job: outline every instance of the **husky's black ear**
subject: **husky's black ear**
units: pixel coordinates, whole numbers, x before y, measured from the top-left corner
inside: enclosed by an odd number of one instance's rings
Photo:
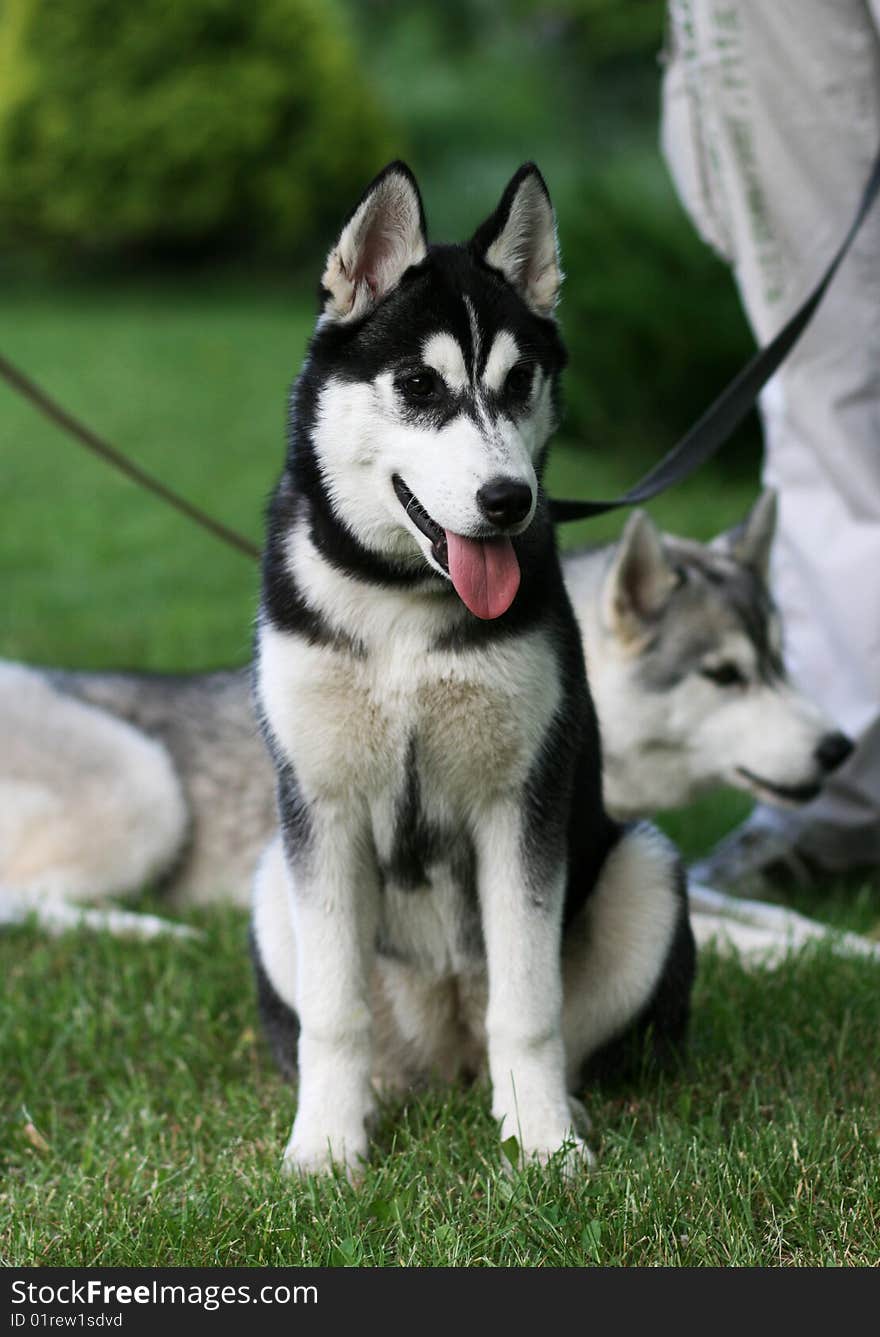
[[[496,210],[478,229],[471,241],[471,249],[489,265],[500,271],[533,311],[544,317],[552,317],[562,280],[557,241],[555,216],[546,185],[537,167],[532,163],[525,163],[508,184]]]
[[[372,182],[344,225],[338,240],[330,251],[321,284],[325,297],[324,314],[334,320],[345,321],[359,318],[397,285],[406,269],[422,260],[427,250],[425,218],[418,186],[410,169],[403,162],[395,161],[388,165]]]
[[[660,614],[679,582],[679,575],[666,554],[659,531],[645,511],[636,510],[629,518],[617,547],[602,593],[604,622],[626,642],[643,636],[645,626]]]
[[[777,494],[772,489],[764,489],[744,521],[739,525],[714,539],[711,546],[728,553],[739,562],[755,571],[765,583],[768,577],[771,550],[776,531],[778,514]]]

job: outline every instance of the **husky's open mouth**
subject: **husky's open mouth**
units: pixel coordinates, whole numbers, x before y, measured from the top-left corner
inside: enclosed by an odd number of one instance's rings
[[[448,575],[449,571],[446,531],[434,521],[399,475],[395,474],[391,479],[396,494],[408,516],[416,527],[431,541],[432,556]]]
[[[745,779],[752,790],[785,802],[798,805],[808,803],[817,797],[821,791],[822,786],[818,783],[790,786],[784,786],[772,783],[743,767],[738,767],[737,771]]]
[[[445,529],[434,520],[399,475],[393,474],[392,483],[397,497],[411,522],[431,542],[431,555],[444,572],[448,574],[457,594],[472,613],[483,620],[490,620],[501,616],[509,609],[518,591],[521,575],[518,561],[510,538],[506,536],[479,538],[467,537]]]

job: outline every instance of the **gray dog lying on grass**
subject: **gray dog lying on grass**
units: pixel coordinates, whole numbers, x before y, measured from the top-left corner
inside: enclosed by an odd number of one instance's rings
[[[272,768],[253,719],[248,669],[188,675],[78,672],[37,668],[0,662],[0,922],[16,922],[32,914],[51,932],[79,924],[138,937],[188,930],[167,920],[106,905],[161,880],[173,906],[228,902],[247,905],[256,859],[274,831],[276,819]],[[563,573],[582,629],[602,735],[605,799],[613,815],[634,818],[685,805],[712,788],[729,784],[776,803],[801,803],[813,795],[823,779],[834,728],[779,670],[768,674],[761,656],[778,655],[780,625],[764,581],[775,521],[775,500],[765,492],[743,525],[706,545],[660,533],[643,511],[632,515],[618,544],[565,555]],[[750,962],[772,964],[809,940],[829,937],[826,927],[779,907],[734,898],[691,884],[690,899],[696,940],[738,952]],[[852,934],[834,934],[837,949],[880,957],[879,947]]]

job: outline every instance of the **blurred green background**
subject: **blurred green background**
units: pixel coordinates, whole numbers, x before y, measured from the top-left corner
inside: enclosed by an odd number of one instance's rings
[[[326,250],[368,180],[390,157],[404,156],[420,179],[433,238],[466,239],[492,207],[520,161],[538,161],[557,206],[566,280],[559,314],[572,359],[566,378],[567,409],[549,480],[556,495],[611,495],[631,482],[677,438],[735,371],[752,347],[729,274],[695,235],[676,200],[658,148],[663,0],[250,0],[72,0],[64,5],[4,0],[0,8],[0,349],[92,427],[181,492],[258,540],[264,502],[282,459],[287,387],[297,370],[313,323],[317,282]],[[92,459],[0,383],[0,566],[4,592],[0,656],[79,666],[193,669],[246,660],[256,599],[256,569]],[[752,422],[717,463],[651,506],[658,523],[702,539],[740,519],[757,490],[758,431]],[[616,516],[564,530],[566,544],[613,537],[622,521]],[[704,841],[737,814],[723,804],[697,819]]]
[[[422,185],[432,236],[465,239],[490,210],[519,162],[532,157],[543,169],[557,208],[566,280],[560,315],[572,360],[566,378],[567,412],[552,466],[551,491],[600,497],[622,489],[672,444],[740,365],[752,346],[727,270],[697,238],[677,203],[658,149],[663,0],[251,0],[140,0],[72,0],[64,6],[7,0],[0,7],[0,348],[76,414],[174,487],[258,539],[264,501],[282,459],[287,386],[298,368],[314,317],[317,280],[327,247],[369,178],[393,155],[409,160]],[[189,670],[246,659],[250,649],[256,569],[89,457],[0,384],[0,479],[2,486],[0,655],[36,662]],[[718,462],[650,508],[660,524],[703,539],[740,519],[757,490],[758,432],[752,422]],[[604,539],[623,523],[615,517],[564,530],[565,543]]]
[[[133,7],[116,0],[74,0],[66,6],[45,6],[38,0],[6,0],[0,11],[0,216],[4,277],[69,285],[174,276],[179,289],[258,269],[309,298],[332,233],[368,179],[393,155],[406,156],[422,183],[434,237],[464,238],[491,207],[514,168],[527,156],[538,160],[555,196],[568,279],[561,314],[572,355],[568,429],[588,441],[649,458],[692,420],[748,349],[748,339],[727,272],[695,237],[677,205],[657,148],[658,102],[664,11],[662,0],[354,0],[184,0],[147,0]],[[740,452],[754,465],[745,436]]]

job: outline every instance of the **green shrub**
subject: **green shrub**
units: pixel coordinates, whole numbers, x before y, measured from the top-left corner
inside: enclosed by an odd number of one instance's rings
[[[585,183],[579,192],[569,190],[560,211],[560,236],[566,276],[559,313],[570,357],[566,394],[568,429],[592,445],[619,444],[653,459],[690,425],[739,369],[754,348],[729,268],[715,257],[686,220],[659,165],[631,159],[625,172],[620,163]],[[725,466],[754,465],[755,424],[751,426],[752,443],[723,453]]]
[[[557,0],[557,13],[567,18],[570,24],[569,39],[574,41],[579,59],[598,67],[604,62],[637,58],[652,58],[660,49],[664,29],[666,0],[583,0]]]
[[[0,7],[0,225],[8,237],[38,246],[113,253],[140,250],[170,252],[247,245],[290,256],[306,246],[350,206],[352,191],[394,152],[380,109],[367,88],[346,35],[342,13],[328,0],[56,0],[5,0]]]

